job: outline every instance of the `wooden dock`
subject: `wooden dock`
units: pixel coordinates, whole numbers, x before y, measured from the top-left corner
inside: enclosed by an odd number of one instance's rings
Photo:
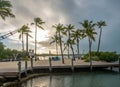
[[[21,72],[19,72],[19,66],[18,61],[8,62],[0,62],[0,76],[4,77],[5,78],[17,78],[20,76],[18,75],[24,76],[28,73],[26,72],[33,72],[31,71],[36,72],[42,73],[57,72],[74,72],[74,70],[83,69],[89,70],[90,68],[90,64],[89,62],[85,62],[82,60],[75,59],[77,60],[75,61],[73,61],[73,66],[72,63],[71,59],[65,59],[65,64],[61,64],[63,63],[59,60],[59,61],[40,60],[41,61],[33,61],[33,69],[31,66],[31,61],[27,61],[27,69],[26,71],[25,61],[21,61]],[[92,68],[95,69],[106,68],[110,67],[112,70],[112,67],[119,67],[119,63],[111,63],[96,61],[92,61]],[[118,69],[119,71],[119,68]]]

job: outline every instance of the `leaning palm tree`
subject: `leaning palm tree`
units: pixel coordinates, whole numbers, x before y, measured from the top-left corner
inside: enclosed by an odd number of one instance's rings
[[[99,52],[100,45],[102,32],[102,27],[106,26],[106,22],[104,21],[101,21],[97,22],[97,25],[100,30],[99,37],[98,45],[97,52],[98,54]]]
[[[61,33],[63,32],[65,28],[64,28],[63,24],[59,24],[61,23],[54,25],[53,24],[53,28],[55,28],[57,33],[58,33],[59,40],[61,53],[62,57],[62,63],[64,64],[63,52],[62,45]]]
[[[37,50],[37,27],[44,30],[44,29],[41,25],[45,23],[44,21],[43,23],[43,20],[41,18],[37,17],[38,18],[34,18],[34,22],[35,23],[30,23],[33,25],[34,24],[35,26],[35,60],[37,60],[36,56]]]
[[[28,35],[30,37],[32,36],[28,33],[32,32],[30,31],[28,25],[24,25],[18,30],[19,34],[20,32],[19,39],[22,39],[22,56],[24,61],[25,59],[25,64],[27,67],[27,60],[29,60],[29,59],[28,55],[29,57],[28,52]],[[24,54],[24,39],[23,41],[24,37],[22,36],[26,35],[26,52]]]
[[[71,49],[73,57],[73,60],[75,60],[75,55],[73,45],[75,44],[75,40],[74,39],[70,37],[70,39],[67,39],[66,43],[63,44],[65,44],[64,51],[68,46],[68,44]]]
[[[89,52],[90,64],[90,68],[92,72],[92,64],[91,51],[92,41],[96,41],[95,40],[94,34],[98,34],[93,30],[95,30],[94,27],[95,27],[95,23],[93,23],[93,21],[84,20],[82,23],[80,23],[84,29],[83,30],[83,31],[86,35],[88,37],[89,45]]]
[[[84,30],[80,30],[78,29],[72,33],[71,36],[75,41],[76,39],[77,47],[77,51],[78,59],[80,59],[80,55],[79,48],[80,40],[86,37],[86,36],[83,31]]]
[[[32,32],[30,31],[28,26],[27,25],[23,25],[18,31],[19,34],[20,32],[19,39],[23,40],[22,41],[22,52],[24,52],[24,35],[28,35],[30,37],[32,36],[28,33]]]
[[[11,12],[12,10],[11,11],[12,5],[10,1],[2,0],[0,0],[0,15],[3,20],[5,20],[6,17],[15,17],[15,15]]]
[[[52,38],[51,36],[52,42],[51,40],[50,44],[55,43],[56,45],[56,53],[58,57],[58,50],[59,38],[57,34],[57,32]]]
[[[64,32],[68,34],[64,34],[68,36],[67,46],[68,50],[68,58],[70,58],[69,54],[69,50],[70,44],[69,42],[73,41],[71,39],[70,41],[71,31],[72,33],[74,29],[75,29],[73,25],[69,24],[70,25],[66,25],[65,30]],[[71,45],[72,45],[72,44],[71,43]]]

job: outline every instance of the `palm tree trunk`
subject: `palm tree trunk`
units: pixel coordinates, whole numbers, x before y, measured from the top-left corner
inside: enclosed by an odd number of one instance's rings
[[[23,31],[22,33],[22,52],[24,52],[24,44],[23,35]]]
[[[64,61],[62,48],[62,44],[60,32],[59,31],[59,36],[60,42],[60,46],[62,58],[62,62],[64,65]]]
[[[57,41],[56,43],[56,52],[58,58],[58,50]]]
[[[102,28],[100,28],[100,31],[98,44],[97,55],[99,52],[100,44],[101,40]]]
[[[91,51],[92,41],[89,37],[89,52],[90,64],[90,69],[92,72],[92,64]]]
[[[37,49],[37,23],[35,23],[35,61],[37,61],[36,55]]]
[[[26,51],[28,54],[28,33],[26,33]]]
[[[69,48],[70,47],[68,43],[68,58],[70,58],[69,49]],[[70,31],[68,31],[68,38],[70,41]]]
[[[79,39],[77,37],[77,45],[78,55],[78,59],[80,59],[79,48]]]
[[[70,44],[73,55],[73,60],[75,60],[75,56],[73,46],[71,45]]]
[[[22,60],[24,57],[24,44],[23,35],[23,31],[22,33]]]
[[[69,51],[69,43],[68,46],[68,58],[70,58]]]
[[[26,33],[26,53],[25,57],[29,58],[28,47],[28,33]]]
[[[58,58],[58,45],[56,37],[55,39],[56,47],[56,52]],[[57,35],[57,31],[56,34],[57,38],[58,36]]]

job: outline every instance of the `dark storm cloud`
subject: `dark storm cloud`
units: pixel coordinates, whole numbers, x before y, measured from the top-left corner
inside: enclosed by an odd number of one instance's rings
[[[40,17],[44,20],[46,21],[46,29],[50,31],[49,33],[50,35],[48,36],[52,36],[56,30],[51,28],[52,25],[60,22],[64,24],[68,24],[70,23],[76,25],[76,28],[81,28],[81,26],[77,23],[86,19],[91,20],[92,20],[95,22],[102,20],[105,20],[107,24],[107,26],[103,28],[102,39],[101,44],[101,48],[99,49],[106,51],[115,51],[120,52],[119,43],[120,45],[120,40],[119,36],[120,30],[119,28],[120,24],[120,10],[119,12],[120,7],[119,2],[120,4],[120,0],[11,0],[11,1],[13,5],[13,12],[15,13],[16,17],[16,18],[11,20],[11,19],[6,22],[7,23],[2,25],[6,26],[6,27],[1,26],[0,27],[0,28],[7,29],[5,28],[10,26],[6,25],[6,24],[8,24],[13,26],[16,28],[24,24],[32,22],[34,17]],[[88,48],[88,43],[87,39],[83,40],[82,40],[80,44],[81,50],[87,50]],[[40,45],[44,47],[48,47],[53,48],[48,44],[49,42],[49,40],[45,42],[40,42]],[[93,50],[96,50],[97,46],[98,36],[96,36],[96,42],[94,42],[93,46]],[[96,29],[97,32],[100,32],[98,31],[100,30]]]

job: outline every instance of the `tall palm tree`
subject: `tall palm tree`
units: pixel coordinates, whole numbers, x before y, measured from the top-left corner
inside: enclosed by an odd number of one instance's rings
[[[69,56],[69,47],[71,47],[70,45],[72,45],[72,40],[70,40],[71,32],[73,32],[74,29],[74,26],[70,24],[69,25],[66,25],[66,27],[65,27],[65,31],[63,32],[68,33],[66,35],[68,35],[67,47],[68,47],[68,58],[70,58],[70,56]],[[68,43],[71,42],[71,43]],[[71,49],[71,50],[73,50]],[[75,57],[73,56],[73,57]],[[73,47],[72,47],[73,48]],[[72,51],[73,52],[73,51]]]
[[[34,24],[35,26],[35,60],[37,60],[36,56],[37,50],[37,27],[44,30],[44,29],[41,25],[45,23],[44,21],[43,23],[43,20],[41,18],[37,17],[38,18],[34,18],[34,22],[35,23],[30,23],[33,25]]]
[[[60,48],[62,57],[62,63],[64,64],[63,51],[62,46],[62,42],[61,35],[65,28],[64,28],[63,24],[59,24],[61,23],[54,25],[53,24],[53,28],[55,28],[57,33],[58,33],[59,40],[60,44]]]
[[[32,32],[30,31],[28,25],[23,25],[18,31],[19,34],[20,32],[19,39],[23,40],[22,41],[22,52],[24,52],[24,37],[22,36],[27,35],[30,37],[32,36],[28,33]]]
[[[89,52],[90,64],[90,68],[92,71],[92,64],[91,51],[92,41],[96,41],[95,40],[94,34],[98,34],[93,30],[95,30],[94,27],[95,27],[95,23],[93,23],[93,21],[84,20],[82,23],[80,23],[84,29],[83,30],[83,31],[86,35],[88,37],[89,45]]]
[[[52,42],[51,40],[50,44],[55,43],[56,45],[56,53],[58,57],[58,45],[60,41],[59,42],[59,38],[57,34],[57,32],[52,38],[51,36]]]
[[[72,36],[75,41],[76,39],[77,47],[77,51],[78,59],[80,59],[79,44],[81,39],[85,38],[86,36],[83,31],[84,30],[80,30],[78,29],[72,33],[71,38]]]
[[[0,15],[3,20],[5,20],[6,17],[15,17],[15,15],[11,12],[12,10],[11,11],[12,5],[10,1],[2,0],[0,0]]]
[[[98,54],[99,52],[100,45],[102,32],[102,27],[106,26],[106,22],[104,21],[101,21],[97,22],[97,25],[100,30],[99,37],[98,45],[97,52]]]
[[[75,40],[72,38],[71,38],[67,40],[66,44],[68,47],[68,43],[70,47],[72,52],[73,58],[74,61],[75,59],[75,55],[73,45],[75,44]]]

